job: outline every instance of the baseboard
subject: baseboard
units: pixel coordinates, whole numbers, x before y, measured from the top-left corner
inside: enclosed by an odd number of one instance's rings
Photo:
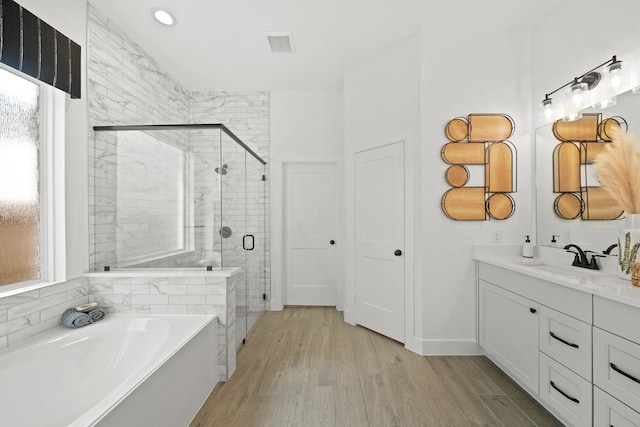
[[[270,303],[270,311],[282,311],[284,307],[281,301],[279,300],[272,299]]]
[[[423,356],[463,355],[485,355],[484,350],[476,344],[475,340],[425,340],[417,338],[407,340],[404,347]]]

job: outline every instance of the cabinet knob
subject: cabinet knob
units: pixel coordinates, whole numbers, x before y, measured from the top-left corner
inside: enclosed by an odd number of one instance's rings
[[[530,312],[535,314],[537,311],[537,309],[533,308],[528,309],[530,310]]]
[[[329,242],[331,245],[335,245],[335,240],[331,239],[333,240],[329,240],[331,241]]]
[[[396,256],[400,256],[402,255],[402,251],[398,249],[394,251],[394,255]]]

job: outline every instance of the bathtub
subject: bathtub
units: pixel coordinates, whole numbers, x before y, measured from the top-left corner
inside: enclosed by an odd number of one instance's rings
[[[215,315],[110,315],[101,321],[79,329],[70,329],[59,327],[0,352],[0,425],[15,427],[63,427],[160,426],[175,427],[188,425],[217,382],[216,343],[217,339]]]

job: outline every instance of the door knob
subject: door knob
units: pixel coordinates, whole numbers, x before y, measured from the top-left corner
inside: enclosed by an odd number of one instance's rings
[[[330,240],[330,244],[333,245],[335,244],[335,240]]]
[[[398,249],[394,251],[394,255],[396,256],[400,256],[402,255],[402,251]]]

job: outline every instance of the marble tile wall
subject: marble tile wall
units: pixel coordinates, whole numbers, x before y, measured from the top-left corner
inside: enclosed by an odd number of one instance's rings
[[[261,181],[262,175],[269,176],[269,93],[264,91],[230,92],[223,91],[190,93],[163,71],[148,55],[94,8],[89,5],[89,112],[91,125],[158,123],[223,123],[268,163],[266,168],[247,155],[247,232],[256,236],[257,249],[248,259],[249,283],[257,284],[249,292],[249,304],[253,311],[261,311],[265,305],[261,295],[270,288],[269,198],[267,183]],[[225,249],[225,266],[243,265],[245,254],[238,239],[243,233],[236,233],[233,239],[224,242],[218,231],[222,225],[227,225],[239,231],[244,227],[242,214],[233,214],[240,210],[241,201],[232,197],[239,181],[233,178],[233,173],[243,170],[244,151],[227,138],[221,140],[219,131],[192,131],[178,139],[180,144],[191,146],[194,173],[193,182],[193,247],[202,253],[202,258],[219,258],[221,250]],[[110,133],[91,134],[90,147],[90,263],[92,271],[117,262],[119,249],[123,244],[117,240],[117,232],[128,232],[119,224],[117,193],[117,145],[114,134]],[[226,199],[225,224],[221,224],[221,199],[223,193]],[[227,164],[230,172],[224,177],[215,173],[215,168]]]
[[[90,130],[89,135],[89,205],[90,265],[91,270],[101,269],[105,265],[114,265],[117,261],[118,245],[123,245],[122,236],[129,232],[119,223],[117,210],[118,182],[117,139],[113,132],[92,132],[93,126],[117,124],[121,125],[171,123],[188,123],[190,96],[187,90],[159,67],[152,58],[93,7],[89,4],[88,11],[88,110]],[[188,147],[188,133],[176,131],[163,134],[177,147]],[[132,236],[129,242],[134,242],[138,236]],[[117,233],[121,233],[121,238],[118,242]],[[157,253],[163,249],[157,248]]]
[[[224,266],[238,266],[247,270],[247,278],[238,277],[238,301],[247,301],[251,311],[263,311],[266,305],[262,295],[270,290],[270,248],[269,212],[270,200],[268,183],[262,180],[262,175],[269,176],[269,91],[228,92],[189,92],[167,74],[140,48],[94,8],[89,5],[88,42],[88,71],[90,125],[158,123],[223,123],[268,163],[266,168],[249,155],[246,162],[247,192],[244,199],[236,195],[240,178],[233,175],[245,169],[244,151],[230,140],[222,138],[219,131],[191,131],[178,141],[191,149],[193,210],[187,214],[193,215],[193,247],[202,253],[202,258],[219,258],[222,251]],[[118,230],[116,140],[111,133],[91,134],[90,147],[90,263],[93,271],[116,261],[119,243],[116,237]],[[246,233],[256,237],[256,251],[243,251],[241,236]],[[230,239],[222,239],[219,232],[224,224],[235,230]],[[215,167],[220,168],[227,163],[228,173],[223,176],[215,173]],[[245,282],[250,285],[245,296]]]
[[[121,132],[118,137],[116,219],[117,262],[122,263],[159,254],[164,254],[185,249],[185,189],[184,185],[185,165],[185,153],[182,149],[166,143],[148,134],[140,132]]]
[[[139,274],[127,277],[99,273],[89,273],[87,277],[90,302],[96,302],[109,313],[168,314],[215,314],[218,318],[218,363],[220,379],[226,382],[235,368],[235,303],[236,277],[232,276],[228,278],[199,276],[176,276],[158,277],[158,273],[152,273],[147,276]]]
[[[68,308],[89,302],[88,284],[86,278],[82,277],[48,287],[30,291],[7,297],[0,298],[0,349],[18,344],[27,339],[60,325],[62,313]]]
[[[221,221],[221,201],[222,181],[226,176],[216,172],[216,168],[222,170],[220,144],[221,138],[219,129],[211,130],[195,130],[190,132],[190,144],[192,155],[193,183],[193,198],[194,250],[203,251],[203,258],[211,258],[215,255],[219,256],[221,249],[220,233]]]

